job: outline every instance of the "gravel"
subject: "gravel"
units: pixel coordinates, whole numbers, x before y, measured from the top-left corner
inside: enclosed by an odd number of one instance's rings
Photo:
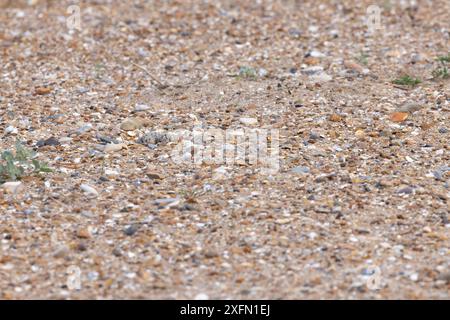
[[[419,1],[413,9],[408,1],[380,4],[382,29],[371,34],[364,23],[370,1],[129,1],[81,1],[81,28],[69,30],[66,19],[71,1],[0,1],[0,121],[0,150],[12,149],[17,139],[37,151],[36,159],[47,163],[54,171],[25,177],[18,183],[0,187],[0,299],[218,299],[449,299],[450,242],[448,217],[450,212],[450,159],[448,127],[450,111],[450,80],[432,78],[437,56],[448,54],[450,4],[447,0]],[[197,163],[187,160],[210,149],[203,141],[191,141],[182,161],[174,161],[171,153],[189,137],[174,133],[217,129],[224,132],[247,127],[268,131],[268,152],[278,149],[279,155],[256,163],[216,161]],[[405,74],[422,79],[416,86],[395,85],[391,82]],[[80,273],[81,288],[73,291],[68,284],[72,269]],[[277,170],[267,170],[266,164],[278,164]]]

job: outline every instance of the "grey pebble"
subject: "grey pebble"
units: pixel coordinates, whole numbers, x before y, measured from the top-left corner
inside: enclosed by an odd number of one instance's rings
[[[308,167],[302,166],[298,166],[291,169],[292,174],[293,173],[302,174],[306,174],[310,173],[310,169]]]
[[[442,166],[433,172],[434,177],[438,180],[442,180],[444,175],[446,172],[450,172],[450,166]]]
[[[403,188],[397,191],[399,192],[396,193],[403,194],[412,194],[413,192],[413,188],[409,187],[404,187],[406,188]]]
[[[146,145],[156,145],[160,143],[168,143],[170,140],[167,134],[163,132],[151,131],[146,133],[143,136],[138,139],[138,143]]]
[[[45,140],[39,140],[36,144],[37,147],[51,146],[55,146],[60,145],[60,143],[56,138],[52,137],[49,138]]]
[[[124,229],[124,233],[128,236],[132,236],[133,235],[138,231],[138,226],[136,225],[131,225]]]

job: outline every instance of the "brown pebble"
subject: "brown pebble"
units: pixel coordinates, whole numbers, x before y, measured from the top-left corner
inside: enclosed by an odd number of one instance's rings
[[[77,237],[83,239],[89,239],[91,238],[91,234],[87,228],[82,228],[77,231]]]

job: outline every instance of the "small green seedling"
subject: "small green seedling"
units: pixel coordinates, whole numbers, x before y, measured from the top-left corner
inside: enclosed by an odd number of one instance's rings
[[[433,69],[432,75],[434,79],[443,78],[441,79],[446,79],[450,77],[450,71],[449,73],[450,63],[450,52],[448,55],[444,56],[440,56],[436,58],[436,61],[438,61],[440,65],[434,71]]]
[[[392,81],[392,83],[397,85],[412,86],[412,87],[416,86],[421,83],[421,80],[417,78],[412,78],[412,77],[408,75],[405,75]]]
[[[26,149],[18,140],[15,145],[16,149],[14,153],[9,150],[6,150],[1,153],[0,168],[0,184],[9,181],[16,181],[22,179],[23,177],[41,173],[52,172],[52,170],[44,163],[42,163],[35,159],[36,154],[34,151]]]
[[[248,79],[252,79],[253,80],[257,78],[257,72],[254,68],[245,66],[240,68],[238,76],[240,78]]]
[[[445,56],[441,56],[437,57],[437,59],[436,60],[442,63],[450,63],[450,52],[449,54]]]
[[[361,52],[359,56],[356,58],[359,63],[366,66],[368,65],[368,61],[369,55],[363,52]]]

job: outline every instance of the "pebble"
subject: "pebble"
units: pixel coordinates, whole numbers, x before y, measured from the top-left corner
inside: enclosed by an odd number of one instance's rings
[[[35,90],[35,94],[40,95],[45,95],[50,93],[51,92],[51,88],[47,87],[37,87]]]
[[[138,226],[136,225],[133,225],[129,226],[123,230],[124,234],[128,236],[132,236],[133,235],[138,231]]]
[[[95,271],[90,271],[92,272],[88,272],[87,277],[89,281],[96,281],[99,277],[99,273]]]
[[[302,33],[301,32],[299,29],[295,28],[291,28],[288,30],[288,34],[293,37],[297,37],[296,38],[300,37]]]
[[[262,68],[261,67],[258,71],[259,78],[260,77],[262,78],[268,75],[268,71],[266,69]]]
[[[409,187],[405,187],[400,189],[397,191],[397,193],[402,194],[412,194],[413,192],[413,188]]]
[[[324,70],[322,66],[310,66],[312,67],[308,67],[301,70],[302,73],[309,76],[316,75],[323,73]]]
[[[115,144],[120,143],[117,140],[117,139],[107,136],[101,135],[97,135],[96,138],[101,142],[107,144]]]
[[[162,206],[173,206],[177,205],[180,201],[180,199],[178,198],[165,198],[161,199],[157,199],[153,202],[157,205]]]
[[[324,58],[327,56],[321,52],[314,50],[306,54],[307,58],[309,56],[316,58]]]
[[[422,54],[418,53],[415,53],[411,54],[411,60],[409,60],[413,63],[416,63],[426,61],[426,59]]]
[[[148,145],[156,145],[162,143],[167,143],[171,140],[170,139],[167,133],[158,131],[149,131],[151,132],[146,132],[143,136],[139,138],[137,142],[141,144]]]
[[[148,123],[145,119],[139,118],[129,118],[125,120],[124,120],[121,125],[120,128],[125,131],[132,131],[140,128],[144,126]]]
[[[83,252],[87,250],[88,248],[87,244],[83,242],[81,242],[77,244],[76,249],[81,252]]]
[[[99,195],[97,190],[91,186],[86,184],[81,184],[80,187],[83,191],[89,194],[91,194],[97,196]]]
[[[441,128],[439,128],[439,133],[443,134],[448,133],[448,129],[443,127]]]
[[[138,54],[142,57],[147,57],[149,55],[148,51],[144,48],[140,47],[139,49],[138,47]]]
[[[82,228],[77,231],[77,237],[83,239],[89,239],[91,238],[91,234],[89,230],[86,228]]]
[[[338,38],[339,36],[339,31],[334,29],[332,30],[330,30],[329,33],[333,38]]]
[[[412,102],[405,104],[398,109],[398,112],[406,113],[410,113],[411,114],[420,110],[424,107],[423,104]]]
[[[279,219],[274,222],[281,225],[288,224],[292,221],[290,219],[286,218],[282,219],[284,218],[280,219]]]
[[[414,282],[418,281],[419,277],[420,276],[416,273],[414,273],[409,276],[410,280]]]
[[[308,235],[308,237],[312,240],[314,240],[318,235],[318,234],[314,232],[310,232]]]
[[[300,174],[306,174],[310,173],[310,169],[308,167],[302,166],[298,166],[291,169],[292,174],[293,173]]]
[[[63,137],[59,139],[59,142],[62,144],[70,143],[73,139],[69,137]]]
[[[65,258],[69,253],[70,252],[68,247],[66,246],[61,246],[53,253],[53,257],[58,258]]]
[[[113,249],[112,254],[117,257],[121,257],[123,255],[121,250],[119,249],[121,248],[117,248],[117,247]]]
[[[149,106],[145,104],[138,104],[136,105],[134,110],[137,112],[146,111],[150,109],[150,106]]]
[[[243,117],[245,118],[240,118],[240,122],[245,125],[254,125],[258,123],[258,120],[255,118],[247,118]]]
[[[364,69],[362,66],[354,62],[345,60],[347,61],[344,61],[344,67],[347,69],[354,71],[358,73],[363,73]]]
[[[105,171],[104,172],[106,176],[115,176],[119,175],[119,171],[111,169],[105,169]],[[102,180],[101,177],[100,179]]]
[[[318,133],[312,132],[309,134],[308,141],[310,142],[315,141],[319,139],[320,139],[320,135],[316,134]]]
[[[18,181],[14,181],[16,182],[7,182],[2,185],[2,188],[8,192],[8,193],[12,193],[14,194],[18,192],[23,185],[22,186],[22,182]]]
[[[16,134],[18,133],[18,129],[16,127],[12,126],[9,126],[5,128],[5,134]]]
[[[163,176],[156,172],[154,172],[150,171],[146,173],[147,177],[150,179],[159,180],[163,179]]]
[[[86,93],[90,90],[84,87],[80,87],[79,89],[78,87],[78,93],[81,94],[82,94]]]
[[[409,113],[407,112],[394,112],[390,114],[390,119],[391,121],[399,123],[404,121],[409,118]]]
[[[341,118],[343,117],[337,114],[332,114],[331,116],[330,114],[329,120],[333,122],[338,122],[342,121],[343,118]]]
[[[123,149],[126,145],[122,143],[118,144],[115,144],[112,143],[105,145],[103,151],[107,153],[119,151]]]
[[[450,284],[450,272],[445,272],[443,273],[438,276],[438,280],[440,280],[446,283],[446,284]]]
[[[446,172],[450,172],[450,166],[442,166],[433,172],[433,175],[435,179],[439,180],[443,180],[444,176],[444,175]]]
[[[224,179],[226,178],[228,174],[227,169],[225,166],[220,166],[214,170],[213,177],[214,180],[219,180]]]
[[[312,25],[308,27],[308,31],[312,33],[315,33],[319,31],[319,27],[314,25]]]
[[[56,146],[60,145],[60,143],[56,138],[52,137],[49,138],[45,140],[39,140],[36,144],[36,146],[40,148],[40,147],[49,146]]]
[[[324,72],[316,75],[313,75],[311,78],[314,82],[319,83],[328,82],[332,80],[333,78],[332,76]]]
[[[194,299],[195,300],[209,300],[209,296],[207,294],[203,293],[200,293],[196,295]]]
[[[89,131],[93,128],[93,125],[89,123],[84,125],[83,126],[78,129],[77,129],[76,133],[79,135],[83,134]]]
[[[219,256],[219,253],[217,251],[211,250],[206,250],[204,253],[205,258],[210,259],[215,258]]]

